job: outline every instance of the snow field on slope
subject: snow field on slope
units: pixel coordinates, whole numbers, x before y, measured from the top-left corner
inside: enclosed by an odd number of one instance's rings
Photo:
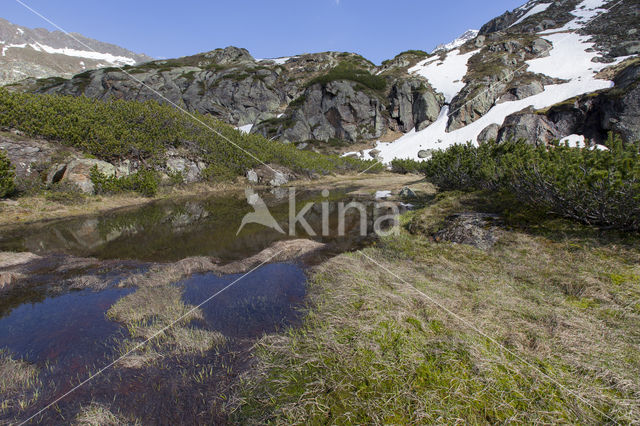
[[[463,128],[447,133],[446,128],[449,117],[449,107],[445,106],[436,122],[420,132],[413,130],[392,143],[378,143],[375,149],[380,151],[379,157],[387,164],[395,158],[412,159],[418,160],[418,151],[429,149],[445,149],[454,144],[470,141],[476,144],[479,133],[491,124],[502,125],[507,116],[531,106],[537,109],[546,108],[579,95],[613,87],[613,82],[595,79],[595,74],[611,64],[591,62],[598,54],[594,52],[587,52],[595,46],[588,41],[589,37],[573,33],[559,33],[555,29],[553,34],[540,33],[546,39],[554,44],[549,56],[528,61],[529,71],[567,80],[567,83],[546,86],[544,92],[518,101],[507,102],[496,105],[482,118]],[[458,51],[452,51],[444,61],[427,60],[410,70],[426,78],[436,90],[445,93],[448,104],[464,85],[458,82],[466,72],[469,55],[460,55]],[[566,25],[580,25],[603,11],[600,7],[606,2],[602,0],[586,0],[579,4],[573,13],[577,18]],[[436,69],[436,63],[442,63],[440,70]],[[620,62],[627,58],[618,58],[616,62]],[[462,64],[463,56],[467,57]]]

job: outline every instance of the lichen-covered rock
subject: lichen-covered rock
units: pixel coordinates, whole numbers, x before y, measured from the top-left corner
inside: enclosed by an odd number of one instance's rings
[[[448,242],[460,244],[470,245],[483,250],[488,250],[496,243],[499,237],[500,228],[497,226],[500,222],[499,216],[490,214],[476,213],[460,213],[447,218],[444,227],[432,236],[436,242]]]
[[[75,159],[67,165],[62,181],[75,185],[81,191],[88,194],[93,194],[95,188],[90,176],[92,170],[95,166],[102,173],[107,176],[114,176],[116,173],[116,169],[114,165],[100,160],[92,159]]]

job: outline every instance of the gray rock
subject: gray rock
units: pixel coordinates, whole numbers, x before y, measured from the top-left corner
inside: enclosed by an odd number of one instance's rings
[[[500,129],[500,125],[494,123],[488,126],[484,129],[482,131],[479,135],[476,141],[480,144],[482,144],[492,140],[495,141],[498,139],[498,133]]]
[[[405,199],[416,199],[417,197],[416,193],[411,189],[409,187],[405,187],[400,191],[399,196]]]
[[[259,182],[259,178],[257,173],[253,170],[249,170],[246,176],[249,182],[252,183],[256,184]]]
[[[414,80],[405,80],[396,82],[392,88],[389,96],[391,117],[397,121],[397,130],[407,132],[415,128],[418,131],[422,130],[427,127],[438,118],[444,99],[436,93],[432,88],[427,86],[424,81],[416,79]]]
[[[501,223],[499,216],[491,214],[475,213],[462,213],[451,216],[447,218],[444,227],[433,236],[436,242],[449,242],[457,244],[461,244],[470,245],[483,250],[487,250],[494,246],[499,238],[500,228],[497,226]]]
[[[498,134],[497,141],[499,142],[523,140],[530,144],[537,145],[544,145],[568,135],[560,133],[553,122],[546,116],[534,113],[518,113],[507,117]]]
[[[433,155],[433,151],[431,150],[420,150],[417,155],[418,155],[418,158],[422,159],[426,159],[431,157]]]
[[[50,186],[61,181],[65,173],[67,168],[67,164],[54,164],[49,170],[46,176],[45,181],[47,186]]]
[[[89,194],[93,194],[95,189],[90,177],[90,174],[93,167],[97,167],[99,171],[107,176],[114,176],[116,173],[116,168],[111,164],[100,160],[92,159],[76,159],[67,164],[66,170],[62,179],[62,182],[68,182],[74,185],[83,192]]]

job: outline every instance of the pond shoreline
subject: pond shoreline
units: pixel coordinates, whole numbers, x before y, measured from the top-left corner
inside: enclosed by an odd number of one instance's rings
[[[0,233],[10,231],[23,226],[43,225],[62,220],[114,212],[129,208],[134,208],[160,201],[175,200],[197,196],[230,195],[237,194],[240,199],[244,197],[244,189],[249,186],[257,190],[273,189],[271,187],[252,185],[244,178],[232,183],[199,183],[171,189],[151,198],[130,193],[113,195],[88,197],[85,202],[76,204],[64,204],[47,200],[44,195],[20,197],[16,199],[0,200]],[[307,190],[324,189],[334,190],[348,187],[354,195],[373,193],[377,190],[400,190],[403,186],[416,184],[425,185],[422,176],[385,173],[370,175],[332,175],[313,180],[301,180],[289,182],[285,187],[296,187]]]

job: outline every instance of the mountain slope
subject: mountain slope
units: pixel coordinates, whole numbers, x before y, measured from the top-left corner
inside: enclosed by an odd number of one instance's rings
[[[628,140],[640,140],[640,122],[638,114],[636,86],[629,83],[614,89],[614,81],[621,81],[620,73],[633,74],[637,66],[631,57],[640,53],[640,43],[637,29],[640,25],[639,8],[635,1],[570,0],[553,2],[532,1],[487,23],[476,38],[457,48],[440,54],[438,59],[425,59],[411,70],[427,79],[435,88],[447,94],[447,102],[435,123],[420,132],[413,131],[391,143],[380,143],[376,148],[377,154],[387,162],[395,158],[417,158],[420,151],[445,148],[455,143],[480,142],[491,139],[523,138],[536,143],[545,143],[555,139],[584,140],[586,136],[596,142],[604,141],[607,131],[619,132]],[[584,94],[617,89],[618,102],[591,102],[588,108],[597,109],[581,116],[576,111],[586,107],[575,98]],[[572,108],[555,122],[545,116],[542,110],[573,99]]]
[[[90,39],[78,34],[72,34],[78,41],[59,31],[50,32],[43,28],[31,29],[13,24],[6,20],[0,18],[0,85],[10,84],[28,78],[64,77],[68,78],[82,71],[104,67],[130,65],[148,61],[153,59],[145,55],[134,53],[118,46]]]
[[[47,80],[39,81],[31,90],[40,93],[85,96],[104,100],[112,98],[141,101],[153,99],[164,103],[169,102],[189,110],[211,115],[245,130],[283,141],[301,143],[305,146],[321,145],[317,141],[332,141],[338,144],[353,144],[381,138],[391,132],[405,132],[415,128],[421,129],[435,121],[444,100],[421,78],[409,74],[406,70],[427,54],[423,52],[406,52],[380,68],[358,55],[350,53],[327,52],[275,59],[255,59],[244,49],[230,47],[178,59],[158,61],[125,68],[126,73],[115,69],[105,69],[83,73],[68,81]]]
[[[395,158],[416,158],[428,156],[428,150],[444,148],[452,144],[510,138],[523,138],[537,144],[568,137],[573,143],[587,139],[600,144],[610,130],[619,133],[627,140],[640,140],[640,121],[636,98],[636,85],[627,82],[638,65],[632,61],[640,52],[640,10],[636,0],[576,0],[548,1],[534,0],[485,24],[479,32],[470,30],[452,43],[439,47],[432,54],[415,50],[404,52],[378,66],[353,53],[326,52],[269,60],[253,58],[247,50],[230,47],[187,57],[126,67],[126,73],[110,68],[82,73],[67,81],[41,80],[20,88],[39,93],[84,96],[97,99],[156,100],[213,116],[244,130],[284,142],[294,142],[301,148],[337,151],[361,150],[353,155],[378,158],[388,162]],[[614,90],[596,102],[580,100],[580,96]],[[551,107],[570,100],[573,107],[559,115]],[[613,87],[618,81],[626,81],[623,86]]]

